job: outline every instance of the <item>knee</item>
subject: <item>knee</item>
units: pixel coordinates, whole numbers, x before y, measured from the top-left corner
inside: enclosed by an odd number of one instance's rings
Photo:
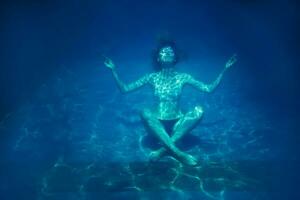
[[[201,106],[196,106],[194,109],[187,114],[189,118],[196,119],[200,119],[202,116],[204,111],[203,110]]]
[[[150,110],[149,109],[145,109],[140,112],[140,116],[145,119],[147,119],[151,118],[152,114]]]
[[[200,106],[196,106],[194,109],[194,115],[199,118],[203,115],[203,111],[204,112],[202,107]]]

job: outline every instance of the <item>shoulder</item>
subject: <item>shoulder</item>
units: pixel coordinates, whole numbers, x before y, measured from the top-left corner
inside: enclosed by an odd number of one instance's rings
[[[148,76],[149,81],[152,81],[158,78],[159,78],[160,74],[159,72],[151,72],[153,73],[149,73]]]
[[[146,74],[144,78],[145,78],[147,82],[152,83],[157,79],[158,75],[158,73],[156,72],[152,72],[154,73],[148,73],[147,76]]]
[[[176,77],[184,82],[186,82],[194,78],[189,74],[185,73],[178,73],[176,76]]]

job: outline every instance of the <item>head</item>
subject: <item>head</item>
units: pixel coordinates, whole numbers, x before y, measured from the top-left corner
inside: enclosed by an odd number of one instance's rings
[[[166,47],[162,47],[159,51],[157,57],[157,61],[162,64],[173,64],[175,61],[176,60],[175,55],[174,49],[170,46],[164,46]]]
[[[172,41],[160,41],[158,46],[154,52],[153,57],[153,59],[154,65],[157,71],[158,71],[164,68],[171,68],[175,66],[178,61],[178,53],[174,42]]]

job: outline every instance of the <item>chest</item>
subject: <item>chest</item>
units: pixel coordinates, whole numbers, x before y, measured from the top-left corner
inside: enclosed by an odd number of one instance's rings
[[[174,97],[178,96],[181,92],[182,86],[183,86],[183,82],[180,78],[179,76],[168,77],[158,76],[153,81],[153,85],[155,92],[154,91],[155,96],[164,97]]]

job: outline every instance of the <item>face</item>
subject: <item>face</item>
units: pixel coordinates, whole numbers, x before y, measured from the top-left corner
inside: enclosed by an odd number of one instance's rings
[[[167,46],[162,48],[161,49],[159,52],[158,61],[165,63],[173,63],[175,60],[175,54],[173,49],[171,48],[173,47]]]

